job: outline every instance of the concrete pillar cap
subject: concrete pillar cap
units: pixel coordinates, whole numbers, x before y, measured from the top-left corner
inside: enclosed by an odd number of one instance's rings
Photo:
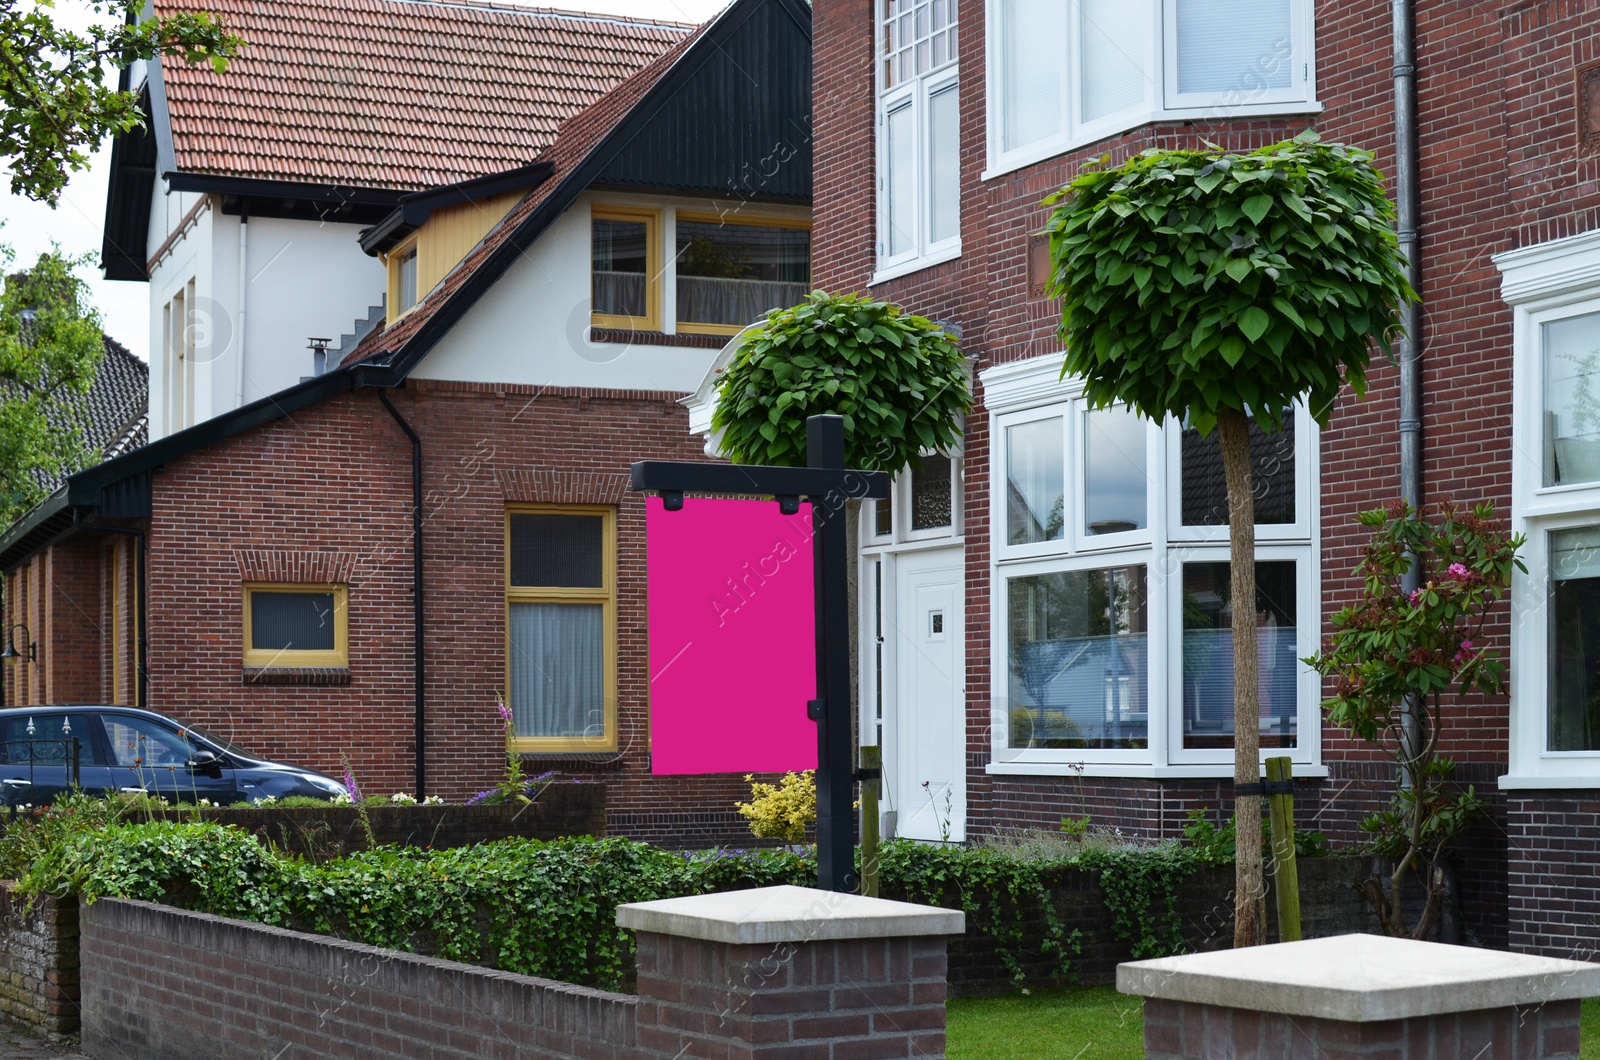
[[[1373,1022],[1600,996],[1600,964],[1362,934],[1348,935],[1126,963],[1116,969],[1119,992],[1151,998],[1351,1022]]]
[[[620,905],[617,909],[616,924],[627,929],[732,944],[759,944],[896,937],[961,935],[965,931],[964,912],[788,885]]]

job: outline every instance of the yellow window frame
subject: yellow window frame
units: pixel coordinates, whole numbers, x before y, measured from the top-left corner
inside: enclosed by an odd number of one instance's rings
[[[386,254],[383,259],[387,270],[387,303],[386,326],[392,323],[411,312],[421,300],[420,255],[420,233],[414,233]],[[404,310],[399,310],[400,300],[400,263],[408,254],[417,256],[417,282],[419,289],[414,292],[412,305]]]
[[[809,232],[812,228],[812,222],[808,219],[787,217],[775,217],[756,215],[732,215],[720,216],[714,213],[701,213],[681,210],[676,212],[676,221],[707,224],[738,225],[753,227],[803,229]],[[734,336],[750,325],[732,325],[697,323],[680,319],[676,323],[677,333]],[[678,250],[673,247],[675,256]]]
[[[592,326],[600,328],[612,328],[642,331],[659,331],[661,327],[661,304],[662,258],[660,240],[660,211],[641,208],[607,205],[594,205],[590,212],[591,255],[590,262],[592,299],[593,247],[593,222],[599,220],[625,221],[646,224],[646,313],[643,317],[617,314],[591,313]]]
[[[243,627],[242,660],[244,666],[253,668],[348,667],[348,614],[347,585],[335,583],[246,582],[243,587]],[[253,597],[256,592],[315,594],[332,594],[334,599],[334,648],[330,650],[280,650],[252,648],[253,638]]]
[[[505,639],[505,703],[512,703],[512,655],[510,611],[512,603],[597,603],[602,605],[603,732],[598,740],[591,736],[567,737],[517,736],[514,749],[524,752],[592,752],[615,751],[618,746],[617,723],[617,564],[616,509],[610,506],[526,503],[507,505],[504,525]],[[591,588],[515,586],[511,584],[511,518],[516,515],[564,515],[597,516],[601,517],[602,551],[601,587]]]

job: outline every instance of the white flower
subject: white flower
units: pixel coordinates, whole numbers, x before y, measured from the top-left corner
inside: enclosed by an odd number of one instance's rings
[[[400,805],[414,805],[417,801],[414,796],[403,792],[397,792],[390,796],[390,802]]]
[[[352,805],[353,801],[348,792],[343,792],[332,795],[329,800],[332,805]]]
[[[443,805],[444,801],[441,796],[434,795],[425,797],[422,801],[421,805]]]
[[[256,799],[254,803],[257,807],[264,806],[270,806],[277,803],[279,797],[268,795]]]

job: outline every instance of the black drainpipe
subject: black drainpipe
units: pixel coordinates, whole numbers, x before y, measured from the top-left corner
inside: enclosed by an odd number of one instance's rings
[[[415,692],[414,725],[416,797],[420,800],[426,797],[425,765],[425,722],[426,718],[423,523],[423,451],[420,437],[391,401],[387,388],[378,388],[379,397],[393,419],[410,439],[412,448],[413,525],[414,664],[414,684]]]
[[[137,657],[136,707],[148,709],[148,668],[146,558],[146,533],[141,529],[100,524],[83,519],[81,509],[73,508],[73,523],[75,528],[134,537],[137,541],[135,556],[135,571],[137,619],[136,623]]]
[[[1422,288],[1422,262],[1420,242],[1418,118],[1416,95],[1415,0],[1392,0],[1396,226],[1399,245],[1406,258],[1408,282],[1420,296]],[[1423,383],[1420,353],[1422,318],[1421,303],[1407,303],[1403,310],[1403,334],[1398,342],[1399,380],[1400,498],[1420,512],[1423,501]],[[1402,744],[1408,748],[1416,748],[1420,740],[1419,712],[1423,705],[1412,696],[1402,717]],[[1403,590],[1410,593],[1420,585],[1420,564],[1414,560],[1402,581]]]

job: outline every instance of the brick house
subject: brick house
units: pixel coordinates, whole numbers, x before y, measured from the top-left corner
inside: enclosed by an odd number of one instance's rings
[[[299,0],[275,4],[158,0],[153,11],[163,15],[200,10],[215,12],[250,44],[223,75],[179,63],[137,62],[122,73],[122,86],[140,97],[147,123],[114,140],[102,256],[106,278],[146,283],[149,289],[153,440],[286,388],[329,367],[385,317],[386,269],[361,249],[360,233],[388,216],[406,195],[517,170],[550,146],[561,124],[684,37],[692,26],[473,3],[428,4],[389,0]],[[491,194],[479,194],[482,207],[454,235],[476,241],[497,218]]]
[[[1058,307],[1041,295],[1043,200],[1090,158],[1211,141],[1246,150],[1305,130],[1372,149],[1387,172],[1396,166],[1394,59],[1390,5],[1364,0],[1046,4],[1008,0],[817,0],[815,7],[815,283],[829,290],[863,289],[959,327],[977,363],[977,401],[959,451],[902,477],[895,500],[863,515],[861,569],[863,740],[884,743],[886,794],[902,835],[963,838],[1014,826],[1055,828],[1066,815],[1164,837],[1180,834],[1187,810],[1231,804],[1231,664],[1225,511],[1211,443],[1182,428],[1084,407],[1070,381],[1059,381]],[[1600,845],[1600,740],[1594,733],[1595,658],[1584,646],[1598,617],[1591,543],[1600,493],[1583,461],[1596,436],[1589,401],[1600,331],[1600,46],[1590,6],[1556,1],[1503,6],[1427,1],[1415,5],[1425,503],[1490,500],[1531,538],[1513,612],[1495,633],[1515,673],[1509,699],[1452,703],[1446,739],[1462,780],[1492,794],[1493,818],[1473,832],[1459,867],[1466,928],[1487,943],[1564,954],[1588,952],[1600,934],[1592,865]],[[1364,402],[1345,399],[1324,431],[1299,410],[1287,434],[1256,439],[1263,668],[1263,752],[1294,757],[1301,819],[1341,840],[1387,795],[1390,773],[1366,748],[1321,725],[1319,681],[1298,659],[1316,650],[1327,616],[1355,594],[1356,513],[1399,497],[1398,372],[1383,366]]]
[[[230,736],[266,755],[333,771],[347,753],[367,790],[409,790],[460,798],[499,780],[503,763],[496,695],[513,708],[528,768],[607,781],[612,829],[643,837],[703,844],[747,835],[731,804],[748,790],[741,777],[650,777],[643,498],[626,491],[631,460],[702,457],[678,398],[693,390],[727,338],[770,307],[797,301],[809,284],[810,9],[795,0],[739,0],[694,33],[647,31],[657,56],[561,122],[550,139],[506,168],[407,193],[354,239],[388,283],[383,320],[322,372],[74,476],[61,494],[0,537],[0,567],[14,585],[92,538],[85,521],[123,526],[142,535],[142,605],[113,626],[93,571],[80,589],[57,589],[102,629],[121,629],[136,701]],[[42,676],[75,626],[62,614],[43,638],[30,702],[107,698],[106,683],[52,684]],[[633,42],[640,27],[585,16]],[[438,4],[380,4],[407,12]]]

